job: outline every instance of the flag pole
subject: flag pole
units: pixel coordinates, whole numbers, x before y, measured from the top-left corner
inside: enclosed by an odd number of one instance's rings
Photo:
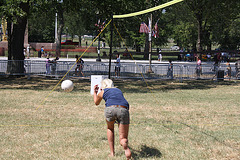
[[[151,65],[152,63],[152,58],[151,60],[152,55],[151,57],[152,47],[152,14],[150,14],[149,23],[149,68],[148,73],[153,73]]]
[[[113,34],[113,15],[111,15],[112,20],[111,23],[111,27],[110,31],[111,29],[110,42],[110,47],[109,60],[109,69],[108,78],[111,79],[111,64],[112,52],[112,48]]]

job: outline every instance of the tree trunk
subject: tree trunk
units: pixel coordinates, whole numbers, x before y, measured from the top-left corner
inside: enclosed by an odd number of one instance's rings
[[[198,52],[201,52],[202,50],[202,34],[203,36],[202,30],[203,32],[202,27],[202,17],[200,16],[197,17],[198,21],[198,37],[196,47]]]
[[[210,32],[208,31],[206,31],[206,35],[205,33],[207,41],[207,51],[211,51],[212,47],[211,49],[212,43],[210,39]]]
[[[58,16],[59,24],[57,32],[56,47],[56,56],[59,57],[61,56],[61,39],[62,31],[64,26],[63,11],[60,3],[59,5],[58,12]]]
[[[80,48],[82,44],[81,43],[81,35],[78,35],[79,39],[79,46]]]
[[[143,58],[146,59],[150,58],[149,57],[149,42],[148,38],[149,40],[148,36],[148,32],[145,37],[145,43],[144,56]]]
[[[7,66],[7,73],[11,73],[12,69],[12,60],[11,62],[12,58],[12,42],[11,44],[12,40],[12,21],[10,19],[12,18],[8,18],[7,20],[7,24],[8,38],[8,61],[9,59]]]
[[[11,22],[8,27],[8,28],[10,31],[10,35],[8,39],[9,48],[7,49],[10,49],[8,58],[9,60],[13,60],[12,62],[8,62],[11,64],[7,66],[10,67],[7,69],[10,74],[15,73],[20,74],[25,72],[24,65],[24,58],[25,58],[23,53],[24,45],[24,38],[27,21],[27,16],[29,12],[29,4],[28,2],[26,3],[22,3],[21,2],[20,7],[26,14],[26,16],[22,17],[17,17],[17,21],[14,25],[13,23],[13,29],[11,26]]]
[[[12,53],[11,49],[12,45],[11,46],[12,42],[11,44],[12,40],[12,20],[11,22],[10,18],[7,19],[7,24],[8,38],[8,60],[12,60]]]

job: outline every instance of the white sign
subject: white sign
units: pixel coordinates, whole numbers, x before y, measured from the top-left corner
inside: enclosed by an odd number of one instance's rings
[[[101,85],[101,81],[107,78],[107,76],[105,75],[91,75],[91,91],[90,92],[92,96],[94,93],[94,86],[97,85],[98,85],[99,89],[98,94],[100,91]]]

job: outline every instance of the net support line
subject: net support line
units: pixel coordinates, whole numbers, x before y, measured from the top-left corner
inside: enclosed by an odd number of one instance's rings
[[[40,104],[36,109],[36,111],[40,108],[51,94],[63,80],[75,65],[76,65],[77,61],[79,61],[90,47],[98,38],[109,24],[111,23],[112,19],[111,19],[101,31],[95,38],[85,51],[80,55],[82,56],[79,56],[78,60],[75,61],[75,62],[66,73],[62,78],[49,93],[46,97]]]

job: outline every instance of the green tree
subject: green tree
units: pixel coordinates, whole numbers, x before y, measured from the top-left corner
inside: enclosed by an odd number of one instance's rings
[[[222,46],[226,46],[233,43],[232,40],[237,38],[230,37],[230,28],[231,24],[235,22],[236,18],[236,15],[239,15],[239,2],[236,0],[227,1],[223,0],[210,0],[212,1],[204,0],[186,0],[182,3],[180,3],[175,6],[171,7],[166,11],[170,12],[169,17],[172,21],[170,21],[170,28],[171,26],[173,31],[172,36],[179,45],[185,47],[191,46],[198,51],[202,51],[205,47],[207,50],[211,50],[212,43],[217,43]],[[193,43],[187,44],[187,36]],[[195,42],[196,46],[193,46]],[[195,32],[197,34],[197,38],[196,36]],[[230,48],[234,48],[233,46]],[[224,48],[228,48],[230,47],[226,47]]]
[[[65,26],[68,27],[68,32],[71,36],[78,35],[79,39],[79,46],[81,46],[81,36],[85,34],[93,34],[94,30],[95,32],[95,28],[94,24],[96,23],[96,14],[97,13],[93,12],[93,6],[89,5],[88,1],[83,1],[82,3],[77,6],[76,6],[71,10],[68,12],[64,13],[65,21]],[[89,18],[86,18],[87,17]]]
[[[32,42],[46,42],[51,43],[55,42],[55,19],[55,11],[50,9],[45,9],[47,8],[42,6],[40,7],[34,8],[32,12],[34,14],[30,14],[29,18],[28,19],[28,29],[29,41]]]
[[[222,1],[214,8],[215,14],[213,14],[214,17],[211,22],[211,37],[212,41],[213,41],[220,45],[222,49],[226,49],[230,50],[237,49],[238,46],[240,42],[239,35],[239,31],[240,11],[240,2],[236,0],[233,0],[229,1]]]
[[[173,33],[173,38],[178,44],[179,45],[184,48],[188,49],[189,48],[195,48],[196,44],[197,33],[193,24],[188,22],[184,22],[180,21],[179,24],[178,24],[174,26],[172,31]]]
[[[78,27],[80,28],[76,30],[77,35],[82,33],[84,30],[80,21],[86,19],[87,16],[91,17],[91,11],[93,10],[87,10],[87,13],[85,7],[89,6],[85,4],[91,4],[91,1],[87,1],[77,0],[79,1],[73,0],[63,0],[63,2],[61,3],[57,1],[58,2],[54,2],[56,11],[58,14],[58,35],[56,41],[57,46],[56,49],[56,53],[59,57],[60,56],[61,42],[61,37],[63,29],[64,26],[66,21],[66,17],[63,15],[70,15],[72,12],[72,16],[75,18],[71,17],[71,18],[73,21],[68,20],[68,22],[74,25],[74,26],[70,26],[69,24],[70,30],[72,33],[74,29],[74,28]],[[73,23],[77,23],[75,25]],[[77,20],[75,19],[80,18]],[[76,26],[77,25],[78,23],[78,26]],[[72,34],[74,34],[73,32]],[[81,37],[80,35],[79,37]],[[73,22],[74,21],[76,22]]]
[[[17,61],[20,60],[24,60],[24,56],[23,52],[24,46],[24,38],[27,21],[27,18],[29,14],[30,8],[30,0],[5,0],[1,2],[3,3],[0,7],[0,11],[4,18],[7,19],[8,27],[7,26],[8,34],[8,60],[14,60],[13,62],[9,62],[8,65],[8,72],[13,73],[24,73],[24,65],[23,61]]]

